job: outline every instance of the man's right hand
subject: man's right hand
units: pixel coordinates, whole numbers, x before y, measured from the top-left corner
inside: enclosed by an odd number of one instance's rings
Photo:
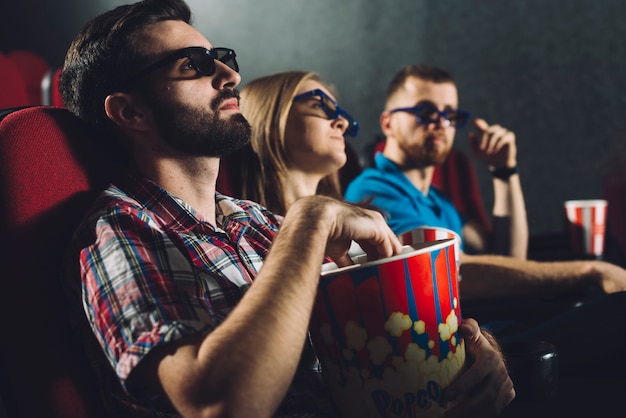
[[[289,211],[308,210],[307,206],[320,206],[322,210],[322,215],[327,221],[323,223],[328,227],[327,234],[327,240],[325,254],[333,259],[338,266],[352,265],[348,252],[352,241],[356,241],[367,254],[369,259],[376,259],[388,257],[398,254],[402,251],[402,245],[379,212],[363,208],[331,198],[318,196],[314,196],[297,200]]]
[[[476,119],[473,124],[479,133],[470,132],[469,136],[471,148],[475,157],[487,164],[496,169],[505,168],[511,168],[517,166],[517,157],[516,136],[513,132],[499,125],[489,125],[484,119]]]

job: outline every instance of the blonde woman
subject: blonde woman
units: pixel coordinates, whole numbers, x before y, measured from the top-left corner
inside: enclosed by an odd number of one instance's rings
[[[341,198],[338,171],[346,162],[346,147],[344,135],[356,135],[358,131],[358,122],[338,105],[332,87],[325,83],[315,72],[289,71],[258,78],[248,83],[241,91],[241,110],[252,126],[251,144],[230,158],[239,159],[242,177],[240,190],[234,190],[235,196],[261,203],[275,213],[283,215],[293,202],[300,197],[318,194]]]

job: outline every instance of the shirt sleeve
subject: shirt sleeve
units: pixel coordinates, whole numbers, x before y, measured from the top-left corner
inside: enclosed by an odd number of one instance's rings
[[[389,226],[396,233],[401,233],[416,227],[422,225],[422,221],[419,217],[419,212],[414,199],[403,190],[400,185],[395,182],[389,181],[376,173],[366,173],[351,183],[345,194],[345,199],[350,202],[364,204],[368,207],[381,212]]]
[[[110,209],[94,219],[95,233],[92,243],[82,246],[79,259],[82,290],[83,306],[93,331],[123,385],[132,370],[151,349],[162,343],[179,339],[187,335],[210,332],[215,325],[210,306],[202,302],[202,290],[194,279],[196,272],[180,250],[154,220],[138,209],[128,207]]]

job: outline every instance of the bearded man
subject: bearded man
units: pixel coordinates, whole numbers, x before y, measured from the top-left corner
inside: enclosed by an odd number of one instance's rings
[[[518,173],[515,134],[499,125],[490,125],[483,119],[472,120],[477,132],[468,134],[474,157],[488,165],[493,177],[494,192],[493,231],[488,232],[475,222],[466,222],[449,199],[431,185],[435,167],[443,163],[451,150],[456,130],[462,128],[470,119],[470,113],[458,109],[458,91],[453,77],[443,69],[422,65],[413,65],[404,68],[395,75],[388,87],[385,106],[380,118],[380,126],[386,138],[384,151],[376,156],[374,165],[352,181],[346,191],[345,198],[353,202],[367,201],[382,211],[394,233],[401,234],[421,226],[436,226],[451,229],[461,236],[463,251],[474,254],[488,252],[525,259],[528,245],[528,229],[524,199]]]

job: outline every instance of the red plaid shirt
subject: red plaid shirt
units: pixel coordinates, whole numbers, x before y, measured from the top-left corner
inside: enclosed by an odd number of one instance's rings
[[[261,267],[282,219],[254,202],[237,200],[216,193],[216,227],[200,218],[196,211],[149,180],[131,178],[123,188],[111,186],[98,199],[89,215],[79,228],[75,238],[79,261],[83,314],[122,387],[134,367],[155,347],[190,335],[207,334],[218,326],[242,297]],[[131,396],[122,390],[116,395],[123,403],[152,416],[172,416],[173,411],[157,411],[164,403]],[[315,386],[320,381],[309,376],[305,380]],[[320,390],[303,384],[306,392]],[[295,405],[300,401],[290,400],[288,395],[285,403]]]

